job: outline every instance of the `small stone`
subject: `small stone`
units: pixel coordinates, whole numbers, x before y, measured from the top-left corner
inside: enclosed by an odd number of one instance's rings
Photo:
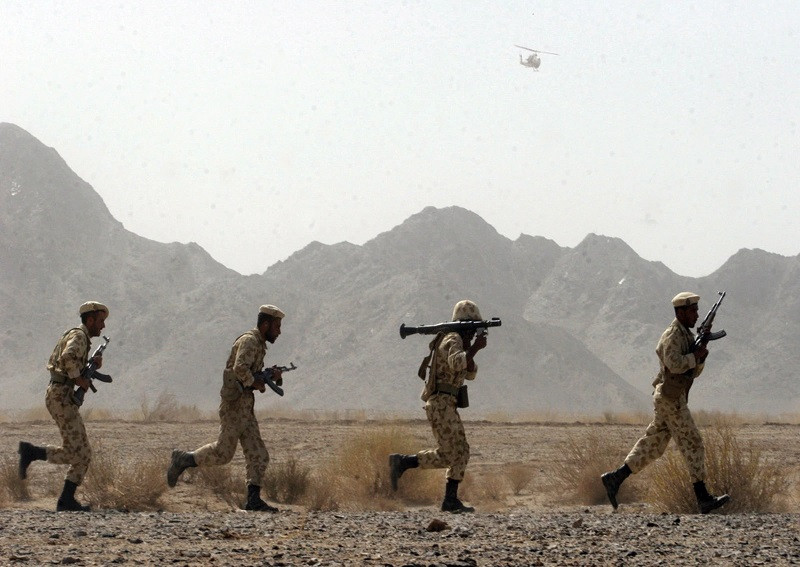
[[[426,531],[431,532],[440,532],[444,530],[449,529],[449,525],[445,522],[441,520],[437,519],[433,519],[429,524],[426,529]]]

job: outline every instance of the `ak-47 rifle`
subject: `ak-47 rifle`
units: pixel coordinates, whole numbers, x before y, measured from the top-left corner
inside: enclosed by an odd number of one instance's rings
[[[408,326],[401,324],[400,329],[400,335],[402,339],[411,334],[436,334],[440,332],[457,332],[477,330],[480,334],[485,334],[488,327],[502,326],[500,318],[495,317],[487,320],[450,321],[432,325]]]
[[[710,341],[717,340],[726,336],[727,334],[725,330],[721,330],[717,332],[711,332],[710,330],[717,312],[726,294],[726,290],[718,292],[719,298],[707,314],[697,329],[697,335],[692,349],[692,353],[701,346],[705,346]]]
[[[284,390],[280,387],[281,385],[276,383],[272,378],[276,369],[282,372],[286,372],[294,370],[297,368],[292,361],[289,366],[276,366],[265,368],[260,371],[254,373],[253,375],[256,380],[260,379],[263,380],[264,384],[269,387],[280,396],[284,396]]]
[[[103,336],[104,343],[100,345],[90,357],[81,375],[88,380],[90,390],[96,394],[97,391],[93,383],[94,379],[107,383],[112,383],[112,376],[98,372],[95,357],[101,356],[110,341],[109,337]],[[73,393],[73,401],[80,407],[84,401],[86,390],[79,386]]]

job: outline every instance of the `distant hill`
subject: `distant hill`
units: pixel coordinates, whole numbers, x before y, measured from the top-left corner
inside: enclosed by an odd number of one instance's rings
[[[678,290],[690,289],[702,294],[707,309],[717,289],[729,290],[716,328],[727,328],[729,336],[715,344],[702,383],[692,390],[693,406],[754,411],[797,411],[800,400],[796,377],[799,359],[792,347],[800,339],[799,257],[787,258],[761,251],[740,251],[714,274],[698,279],[680,277],[660,263],[644,261],[621,240],[591,234],[574,249],[561,247],[546,238],[523,235],[512,242],[475,214],[459,207],[427,208],[361,246],[345,243],[326,245],[314,242],[259,275],[243,276],[223,267],[196,244],[158,244],[129,232],[111,216],[98,194],[75,174],[53,150],[13,124],[0,124],[0,262],[0,313],[8,326],[0,341],[2,407],[26,407],[42,402],[47,379],[43,366],[61,331],[78,322],[76,307],[88,298],[104,301],[112,308],[106,331],[112,340],[103,369],[115,377],[114,385],[101,385],[102,406],[137,407],[145,394],[151,399],[165,389],[176,393],[183,403],[209,408],[217,405],[221,371],[233,338],[253,327],[259,304],[278,303],[287,313],[282,336],[268,351],[268,363],[297,363],[298,370],[286,376],[286,397],[260,396],[258,405],[409,413],[420,409],[417,369],[430,337],[398,337],[399,324],[436,323],[448,319],[456,300],[475,299],[485,317],[501,316],[504,325],[490,332],[489,347],[478,355],[479,377],[470,389],[473,414],[551,411],[586,413],[647,409],[651,380],[658,367],[653,348],[672,316],[669,300]]]

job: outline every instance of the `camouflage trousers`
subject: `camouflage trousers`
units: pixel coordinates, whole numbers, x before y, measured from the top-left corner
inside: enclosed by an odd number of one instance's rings
[[[262,478],[269,462],[269,454],[261,437],[258,423],[254,414],[254,397],[252,391],[246,391],[236,400],[222,400],[219,408],[220,424],[220,429],[217,441],[203,446],[192,453],[199,467],[225,464],[231,461],[236,451],[237,443],[241,444],[246,463],[247,484],[261,486]]]
[[[458,481],[463,480],[469,457],[470,449],[466,439],[465,431],[456,406],[456,398],[446,394],[438,394],[430,397],[426,404],[426,414],[431,425],[433,434],[438,448],[420,451],[417,455],[418,461],[421,468],[447,468],[446,478]]]
[[[81,484],[91,461],[92,453],[82,418],[79,412],[79,407],[73,403],[71,397],[73,386],[69,384],[59,384],[51,383],[46,394],[46,407],[58,426],[62,440],[62,447],[46,446],[46,460],[51,463],[71,465],[65,478],[77,485]]]
[[[661,385],[658,385],[654,397],[654,419],[648,426],[643,437],[638,440],[624,461],[633,473],[637,473],[664,454],[670,439],[674,438],[677,446],[687,464],[692,483],[706,480],[705,455],[703,441],[688,408],[685,394],[676,400],[665,399],[661,394]]]

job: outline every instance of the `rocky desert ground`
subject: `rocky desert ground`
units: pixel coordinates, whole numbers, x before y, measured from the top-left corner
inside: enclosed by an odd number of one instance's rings
[[[477,509],[473,515],[450,515],[439,512],[437,502],[383,501],[373,506],[367,500],[329,510],[305,503],[280,504],[280,514],[245,513],[197,482],[182,480],[175,489],[165,490],[152,509],[127,511],[96,507],[92,513],[55,513],[53,509],[65,468],[37,461],[31,466],[27,500],[6,497],[0,510],[0,564],[281,565],[471,566],[475,565],[692,565],[714,563],[723,565],[800,564],[800,521],[797,498],[800,426],[765,422],[735,425],[737,439],[759,448],[766,460],[779,466],[790,485],[773,513],[697,514],[663,513],[644,501],[625,502],[615,514],[607,504],[587,504],[553,488],[554,466],[568,457],[569,446],[607,441],[624,453],[647,425],[579,422],[562,423],[466,421],[472,452],[469,475],[462,492]],[[348,439],[386,428],[399,429],[421,448],[430,445],[431,438],[426,421],[323,420],[261,417],[261,431],[275,464],[293,458],[313,472],[335,463]],[[218,423],[211,418],[189,423],[152,423],[133,421],[87,421],[87,429],[97,457],[111,450],[135,462],[151,461],[160,470],[173,447],[191,449],[216,438]],[[7,474],[15,464],[18,440],[58,444],[58,432],[52,421],[0,422],[0,449]],[[522,487],[510,488],[510,467],[529,472]],[[229,470],[243,479],[244,467],[240,449]],[[77,498],[89,501],[83,486]],[[441,483],[434,477],[434,493]]]

